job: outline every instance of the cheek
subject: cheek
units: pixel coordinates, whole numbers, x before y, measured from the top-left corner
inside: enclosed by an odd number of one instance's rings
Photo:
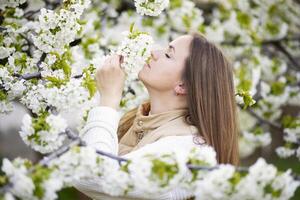
[[[163,90],[173,89],[174,85],[180,80],[181,75],[181,71],[175,66],[171,66],[159,67],[154,66],[148,71],[141,71],[139,75],[140,79],[144,79],[149,84],[158,89]]]

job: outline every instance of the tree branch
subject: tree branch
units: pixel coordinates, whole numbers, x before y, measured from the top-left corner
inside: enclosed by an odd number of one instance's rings
[[[282,131],[282,129],[281,125],[278,124],[267,120],[255,113],[252,109],[248,107],[246,110],[250,115],[254,117],[261,123],[267,124],[274,128]],[[244,108],[240,105],[237,105],[242,109]]]
[[[272,44],[285,55],[290,61],[297,70],[300,70],[300,64],[298,62],[288,51],[280,42],[276,42]]]

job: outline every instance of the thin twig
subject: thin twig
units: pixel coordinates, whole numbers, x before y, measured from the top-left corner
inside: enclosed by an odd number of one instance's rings
[[[0,32],[1,32],[7,29],[6,27],[0,26]]]
[[[32,10],[25,13],[24,14],[23,16],[28,19],[31,19],[32,16],[37,13],[40,12],[40,9],[36,10]]]
[[[281,130],[282,128],[279,124],[269,121],[263,118],[254,112],[251,108],[247,108],[246,111],[254,117],[259,120],[259,122],[270,125],[272,127],[276,129],[277,129]],[[240,105],[237,105],[242,109],[244,108]]]
[[[300,70],[300,64],[298,62],[288,51],[280,42],[275,42],[277,43],[273,43],[276,48],[277,46],[278,51],[279,50],[287,57],[297,70]]]
[[[47,157],[44,157],[38,164],[43,166],[47,166],[51,160],[52,160],[59,157],[68,151],[71,147],[76,145],[83,146],[87,146],[85,142],[79,137],[74,133],[73,133],[71,129],[67,128],[65,133],[66,133],[69,138],[73,140],[71,143],[66,146],[64,146],[52,153]],[[96,150],[96,153],[110,158],[119,161],[119,165],[122,162],[128,162],[129,160],[119,156],[114,155],[110,153],[99,150]],[[188,164],[185,165],[191,170],[201,170],[210,171],[218,169],[219,168],[218,164],[217,166],[210,167],[206,166],[199,166]],[[4,193],[9,190],[12,186],[9,182],[8,184],[7,184],[1,188],[0,189],[0,193]],[[246,167],[236,167],[236,170],[242,172],[248,172],[248,168]],[[291,175],[293,176],[295,180],[300,180],[300,176],[296,175]],[[35,166],[34,168],[29,169],[27,173],[31,173],[35,170]]]
[[[43,166],[47,166],[51,160],[52,160],[59,157],[68,151],[72,146],[79,145],[81,142],[82,141],[78,139],[73,141],[69,144],[70,145],[64,146],[56,151],[52,153],[48,156],[43,158],[38,164],[42,165]]]

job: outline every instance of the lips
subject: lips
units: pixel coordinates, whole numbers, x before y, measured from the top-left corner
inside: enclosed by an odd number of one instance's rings
[[[144,66],[149,67],[147,68],[151,69],[151,66],[148,64],[146,62]]]

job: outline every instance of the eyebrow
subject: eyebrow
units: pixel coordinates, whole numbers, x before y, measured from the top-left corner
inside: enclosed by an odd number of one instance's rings
[[[173,50],[175,54],[175,50],[174,46],[173,46],[169,44],[169,48],[173,49]]]

